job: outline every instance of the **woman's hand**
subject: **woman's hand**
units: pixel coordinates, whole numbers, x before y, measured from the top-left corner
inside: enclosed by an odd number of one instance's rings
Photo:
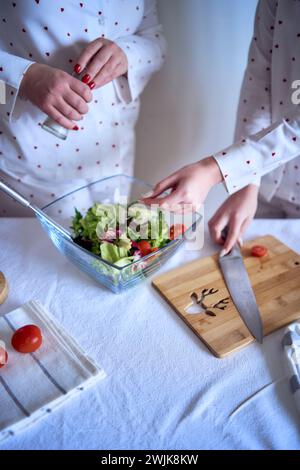
[[[257,207],[257,201],[259,188],[255,185],[251,184],[231,195],[218,210],[208,223],[211,236],[214,242],[218,244],[224,244],[223,251],[224,255],[229,252],[237,241],[242,245],[242,236],[254,217]],[[221,235],[223,229],[228,226],[228,234],[225,242]]]
[[[22,80],[20,88],[20,95],[28,99],[45,113],[65,128],[69,129],[78,130],[78,126],[73,121],[79,121],[88,111],[88,107],[87,103],[92,100],[92,94],[89,88],[82,82],[63,71],[46,65],[35,63],[28,68]]]
[[[89,44],[83,51],[79,57],[75,66],[74,67],[74,71],[79,74],[84,71],[85,75],[81,78],[83,82],[88,84],[91,89],[103,86],[118,77],[127,73],[128,69],[128,63],[126,54],[123,51],[117,44],[107,39],[97,38]]]
[[[144,196],[142,201],[149,205],[154,204],[158,204],[163,208],[176,212],[180,211],[187,212],[197,209],[204,201],[211,188],[216,184],[222,181],[222,175],[218,165],[213,157],[208,157],[198,162],[184,167],[156,185],[153,192]],[[171,188],[171,194],[159,198],[159,194]]]

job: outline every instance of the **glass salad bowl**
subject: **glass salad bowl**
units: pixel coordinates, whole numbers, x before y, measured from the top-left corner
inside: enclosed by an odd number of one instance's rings
[[[151,191],[152,186],[138,179],[124,175],[116,175],[93,182],[77,189],[59,198],[42,209],[50,219],[37,214],[38,219],[56,247],[64,255],[74,264],[92,278],[115,293],[120,293],[153,274],[179,247],[183,242],[188,233],[192,234],[201,218],[199,214],[195,212],[191,214],[188,225],[185,220],[186,229],[184,237],[169,241],[161,248],[143,257],[122,266],[118,266],[103,259],[98,255],[77,244],[72,237],[71,225],[75,212],[75,208],[84,215],[91,206],[96,202],[103,204],[130,204],[140,199],[142,195]],[[168,222],[170,226],[177,223],[182,223],[182,215],[170,213]],[[51,219],[58,225],[52,224]]]

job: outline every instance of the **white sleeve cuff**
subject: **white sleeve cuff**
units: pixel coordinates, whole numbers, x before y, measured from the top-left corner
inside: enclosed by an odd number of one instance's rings
[[[129,83],[128,78],[123,75],[115,79],[114,82],[115,89],[119,100],[123,103],[126,104],[130,104],[132,101],[132,97]]]
[[[258,177],[254,177],[254,179],[248,184],[253,184],[259,187],[260,187],[261,181],[261,177],[257,176]]]
[[[144,70],[140,63],[141,59],[138,59],[139,54],[137,49],[139,42],[143,41],[142,37],[137,39],[137,40],[130,38],[116,40],[116,43],[123,51],[126,55],[128,62],[128,68],[127,77],[123,76],[116,78],[114,82],[117,94],[121,102],[128,104],[137,99],[145,87],[151,72],[149,71],[147,66]]]
[[[226,187],[230,194],[252,183],[254,178],[260,177],[272,171],[291,160],[299,155],[300,125],[300,115],[297,109],[292,116],[284,118],[274,123],[270,126],[254,135],[250,136],[218,153],[214,157],[218,164],[222,173]]]
[[[10,122],[18,118],[18,113],[14,112],[17,103],[19,88],[24,75],[28,69],[34,62],[0,51],[0,79],[5,83],[5,103],[0,105],[0,117]]]
[[[251,157],[250,145],[247,144],[247,140],[243,139],[242,143],[237,143],[215,154],[214,157],[218,165],[223,176],[223,180],[228,193],[231,194],[250,184],[255,184],[260,187],[260,170],[257,166],[256,159]]]
[[[138,99],[146,86],[150,78],[161,66],[164,60],[164,54],[165,44],[163,38],[157,39],[149,38],[136,35],[132,35],[116,40],[116,44],[121,48],[126,55],[128,62],[128,68],[127,77],[122,76],[114,80],[116,92],[119,98],[123,103],[127,104]]]

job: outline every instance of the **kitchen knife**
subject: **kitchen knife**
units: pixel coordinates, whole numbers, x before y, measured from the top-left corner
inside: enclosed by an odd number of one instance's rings
[[[259,343],[263,343],[263,327],[261,317],[247,271],[239,248],[236,243],[232,250],[227,255],[219,256],[219,264],[229,292],[233,302],[240,315],[250,332]],[[226,238],[226,231],[224,238]]]

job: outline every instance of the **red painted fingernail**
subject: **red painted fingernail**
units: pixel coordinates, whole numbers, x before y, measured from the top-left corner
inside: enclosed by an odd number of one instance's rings
[[[79,128],[76,124],[73,128],[73,130],[77,130],[75,131],[79,130]]]
[[[88,85],[91,90],[95,87],[95,83],[93,81],[89,83],[88,84]]]
[[[90,76],[87,74],[85,74],[82,78],[82,82],[87,84],[90,80]]]
[[[80,64],[76,64],[74,67],[74,72],[78,74],[80,73],[81,69],[81,68]]]

